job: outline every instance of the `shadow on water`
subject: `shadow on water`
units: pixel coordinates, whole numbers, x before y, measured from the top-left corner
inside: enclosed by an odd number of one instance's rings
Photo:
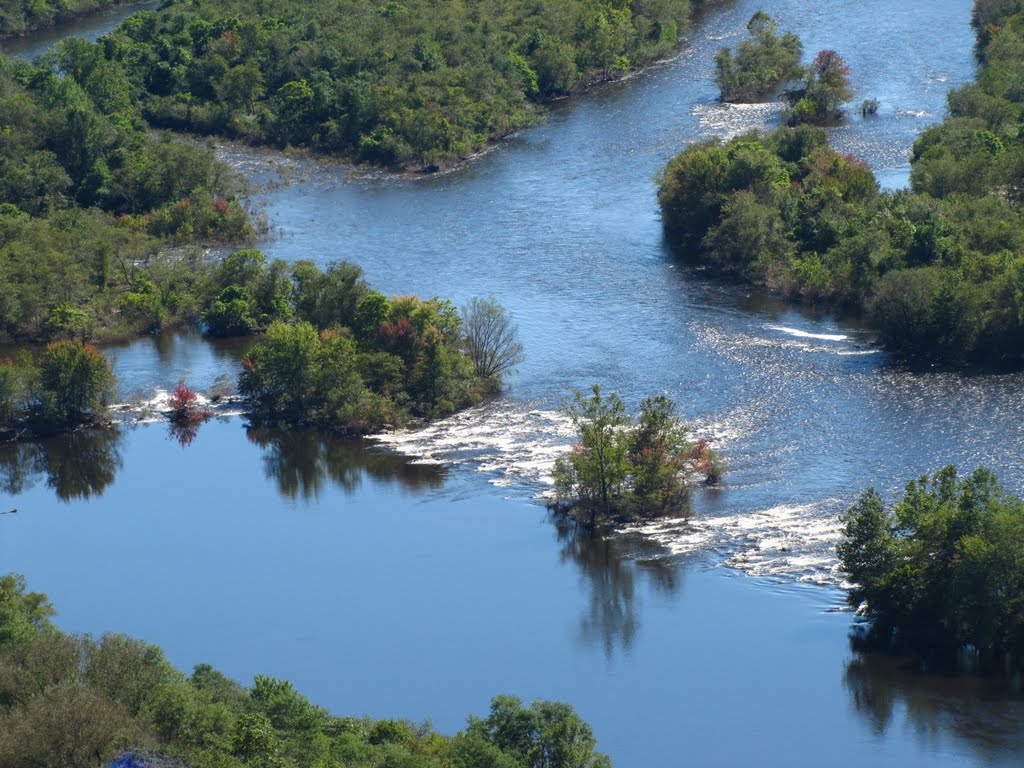
[[[66,502],[100,496],[115,480],[117,472],[122,468],[121,446],[124,436],[119,428],[99,430],[84,430],[36,441],[17,442],[0,445],[0,491],[13,496],[20,494],[35,486],[43,478],[59,500]]]
[[[1021,693],[1019,679],[981,677],[971,674],[938,674],[921,671],[920,665],[913,657],[882,652],[861,650],[860,636],[856,634],[850,637],[854,655],[845,664],[843,683],[850,696],[853,707],[876,737],[881,738],[900,725],[926,747],[951,740],[966,745],[987,763],[998,764],[1009,755],[1019,756],[1024,747],[1024,697]]]
[[[644,575],[658,593],[671,595],[677,591],[681,582],[681,572],[674,563],[662,558],[640,559],[626,538],[580,527],[564,515],[551,512],[549,519],[555,529],[557,540],[561,546],[560,559],[562,563],[572,563],[579,568],[582,585],[588,594],[579,626],[579,637],[584,646],[600,646],[609,660],[619,651],[629,654],[640,627],[640,611],[638,581]]]
[[[356,492],[366,476],[381,481],[395,482],[408,491],[418,493],[440,488],[444,485],[447,469],[435,464],[414,464],[401,455],[382,449],[363,439],[342,437],[310,429],[291,429],[256,427],[247,427],[247,439],[263,449],[264,474],[276,482],[279,493],[287,499],[308,502],[316,501],[329,482],[349,495]]]

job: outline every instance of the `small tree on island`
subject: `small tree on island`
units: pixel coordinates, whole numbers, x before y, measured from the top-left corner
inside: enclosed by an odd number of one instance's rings
[[[790,125],[805,123],[814,124],[825,124],[833,122],[843,115],[841,106],[849,101],[854,96],[851,88],[850,69],[843,58],[834,50],[820,50],[810,66],[801,70],[800,77],[794,78],[798,83],[797,87],[786,92],[790,105],[785,115],[786,122]]]
[[[725,468],[704,439],[692,444],[686,438],[686,430],[677,417],[674,401],[662,395],[645,399],[641,404],[639,416],[635,425],[617,394],[604,396],[599,385],[593,385],[590,397],[576,390],[564,409],[580,438],[565,457],[557,458],[554,469],[556,505],[569,510],[578,521],[592,527],[600,520],[614,517],[645,518],[681,512],[688,507],[690,485],[695,477],[703,476],[706,482],[718,482]]]
[[[716,73],[716,83],[719,87],[721,101],[732,102],[751,102],[760,98],[783,82],[789,80],[794,69],[799,69],[798,65],[802,51],[802,43],[795,34],[786,33],[780,37],[777,33],[777,23],[761,10],[752,16],[747,25],[751,38],[740,42],[734,53],[727,47],[721,47],[715,57]]]

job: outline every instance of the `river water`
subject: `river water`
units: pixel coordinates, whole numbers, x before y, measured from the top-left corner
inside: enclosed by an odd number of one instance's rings
[[[803,38],[808,53],[831,46],[848,59],[860,99],[879,98],[880,113],[833,130],[833,144],[868,160],[888,187],[906,183],[909,147],[921,129],[942,117],[946,90],[973,77],[968,2],[769,0],[720,4],[703,19],[676,60],[555,106],[549,121],[444,176],[399,177],[235,147],[222,153],[257,183],[285,177],[259,194],[275,234],[262,248],[275,259],[354,260],[382,291],[466,299],[492,293],[515,315],[528,356],[502,399],[413,434],[389,436],[385,446],[247,431],[237,417],[211,422],[185,447],[160,424],[127,425],[119,435],[11,449],[0,460],[13,514],[0,515],[0,557],[54,599],[67,630],[129,632],[159,643],[182,668],[204,660],[245,681],[256,673],[278,674],[333,711],[424,719],[449,732],[497,692],[568,700],[589,720],[617,767],[688,763],[699,765],[1019,765],[1024,754],[1024,705],[976,681],[917,677],[892,660],[856,655],[846,642],[851,622],[835,565],[836,515],[870,484],[891,495],[910,478],[948,463],[992,466],[1014,490],[1024,490],[1023,376],[911,370],[872,345],[871,336],[852,321],[797,309],[757,290],[711,280],[676,263],[663,243],[655,196],[655,175],[673,153],[690,141],[772,124],[779,105],[723,106],[714,102],[713,57],[760,7]],[[598,382],[633,404],[656,392],[675,398],[695,432],[712,438],[731,466],[723,488],[697,492],[694,518],[636,527],[596,542],[561,529],[534,499],[545,493],[552,459],[571,437],[556,407],[570,390]],[[186,335],[144,340],[112,349],[125,392],[171,386],[182,375],[201,387],[236,369],[239,350]]]

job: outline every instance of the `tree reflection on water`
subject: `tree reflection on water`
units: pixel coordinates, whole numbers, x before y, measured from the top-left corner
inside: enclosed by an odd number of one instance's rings
[[[669,595],[677,591],[680,583],[680,571],[677,565],[663,558],[651,556],[658,553],[650,542],[641,542],[607,531],[594,531],[577,525],[563,514],[551,513],[550,518],[561,546],[560,561],[574,563],[580,570],[581,578],[587,593],[587,603],[580,620],[580,639],[588,646],[599,645],[610,660],[618,650],[629,653],[640,626],[640,602],[637,595],[639,576],[644,575],[655,590]]]
[[[0,490],[12,496],[20,494],[33,487],[43,478],[59,500],[68,501],[99,496],[114,482],[117,473],[122,467],[121,444],[124,436],[119,428],[96,430],[81,430],[40,440],[7,443],[0,445]]]
[[[877,736],[884,736],[894,723],[904,722],[920,741],[929,745],[949,739],[975,751],[987,761],[998,762],[1024,750],[1024,702],[1019,675],[1009,678],[985,678],[968,674],[954,675],[921,672],[919,664],[909,657],[862,650],[862,637],[857,633],[852,637],[853,655],[846,665],[843,679],[854,708],[867,722]]]
[[[434,464],[417,464],[398,454],[376,447],[365,439],[338,436],[312,429],[287,429],[250,426],[247,430],[248,439],[262,448],[265,475],[275,481],[282,496],[292,500],[315,501],[328,482],[348,493],[353,493],[367,476],[375,480],[396,482],[409,491],[417,493],[443,486],[447,472],[444,467]]]

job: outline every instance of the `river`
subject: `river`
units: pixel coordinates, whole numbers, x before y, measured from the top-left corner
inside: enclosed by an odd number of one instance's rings
[[[947,89],[974,77],[968,2],[768,0],[724,3],[704,17],[677,58],[636,76],[557,104],[549,120],[448,174],[418,177],[394,176],[241,148],[224,148],[223,155],[258,183],[282,174],[290,183],[267,185],[257,200],[269,214],[275,236],[261,246],[272,258],[355,261],[384,292],[468,298],[493,293],[516,317],[528,356],[500,401],[379,446],[292,435],[248,434],[237,417],[209,423],[184,447],[160,423],[126,427],[118,437],[49,444],[0,457],[15,514],[0,516],[0,557],[54,599],[66,630],[128,632],[161,644],[183,669],[204,660],[245,681],[260,672],[284,677],[333,712],[423,718],[450,732],[498,692],[571,701],[620,768],[654,765],[1019,765],[1024,754],[1024,704],[976,681],[917,677],[890,660],[853,654],[846,639],[851,624],[835,563],[836,515],[870,484],[891,495],[910,478],[948,463],[991,466],[1016,491],[1024,490],[1023,376],[911,370],[877,348],[857,323],[792,307],[761,291],[709,279],[676,263],[662,241],[654,178],[669,156],[691,140],[771,124],[779,105],[723,106],[714,102],[713,57],[760,7],[803,38],[807,52],[833,47],[849,61],[859,99],[878,97],[880,113],[832,130],[833,144],[867,159],[888,187],[906,183],[909,147],[921,129],[942,117]],[[695,517],[638,527],[594,543],[559,528],[534,499],[545,491],[552,458],[570,438],[556,406],[571,389],[595,382],[620,393],[629,405],[662,391],[677,400],[696,434],[711,436],[731,467],[723,488],[697,492]],[[186,335],[143,340],[112,349],[125,391],[171,386],[182,374],[200,388],[237,367],[238,349]]]

